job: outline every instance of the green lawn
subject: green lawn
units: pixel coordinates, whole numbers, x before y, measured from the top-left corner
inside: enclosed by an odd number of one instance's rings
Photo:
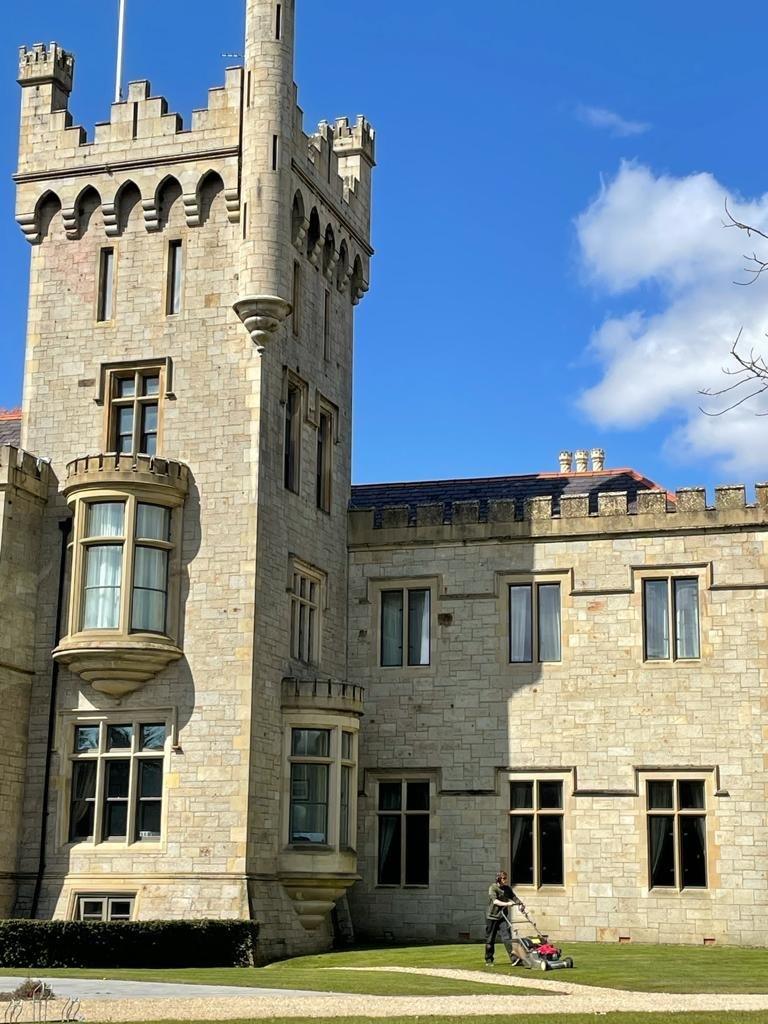
[[[163,981],[374,994],[442,994],[449,995],[503,992],[511,996],[523,993],[525,989],[418,976],[343,970],[347,968],[373,968],[383,966],[433,967],[483,971],[488,978],[513,972],[516,976],[650,992],[707,993],[768,993],[768,956],[765,949],[569,943],[564,950],[575,959],[575,969],[532,973],[500,963],[492,968],[483,968],[482,946],[469,944],[351,951],[296,958],[256,969],[240,968],[159,970],[68,970],[14,969],[0,970],[0,974],[22,974]]]
[[[435,1016],[371,1018],[361,1017],[313,1018],[311,1024],[381,1024],[385,1019],[387,1024],[485,1024],[540,1024],[620,1024],[768,1024],[768,1012],[747,1013],[739,1012],[706,1012],[683,1014],[655,1013],[626,1013],[559,1015],[540,1015],[479,1016],[463,1017]],[[258,1022],[258,1024],[298,1024],[299,1018],[277,1018],[273,1017]],[[208,1024],[201,1021],[165,1021],[152,1024]],[[226,1024],[255,1024],[254,1019],[226,1021]]]

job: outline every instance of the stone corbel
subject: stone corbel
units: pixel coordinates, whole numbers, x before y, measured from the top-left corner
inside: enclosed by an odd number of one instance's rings
[[[263,352],[263,345],[292,312],[292,306],[290,302],[277,296],[267,295],[261,295],[243,298],[234,303],[233,309],[248,331],[259,352]]]
[[[324,269],[324,273],[327,280],[331,282],[333,281],[336,268],[340,258],[340,253],[338,249],[334,249],[329,256],[327,263]]]
[[[300,223],[294,225],[294,233],[293,242],[294,246],[299,252],[303,254],[305,250],[305,243],[309,226],[309,220],[305,217],[303,217]]]
[[[364,280],[359,280],[353,287],[352,302],[355,306],[358,304],[369,289],[369,284]]]
[[[223,193],[226,205],[228,221],[231,223],[236,224],[240,222],[240,197],[238,189],[225,189]]]
[[[34,244],[40,241],[40,236],[39,221],[35,211],[30,213],[17,215],[16,220],[25,238],[30,244]]]
[[[184,193],[182,199],[187,227],[199,227],[201,214],[199,196],[195,193]]]
[[[116,203],[114,201],[102,204],[102,213],[106,236],[110,237],[117,237],[119,233],[118,219]]]
[[[146,200],[142,200],[142,208],[146,230],[149,232],[155,232],[160,230],[160,215],[159,206],[155,197]]]
[[[309,261],[314,267],[319,267],[324,249],[325,244],[325,240],[323,236],[320,236],[315,243],[312,249],[308,254]]]
[[[62,219],[67,239],[76,241],[79,237],[79,219],[76,207],[62,208]]]
[[[353,275],[353,267],[348,264],[339,275],[337,275],[337,290],[342,293],[346,292]]]

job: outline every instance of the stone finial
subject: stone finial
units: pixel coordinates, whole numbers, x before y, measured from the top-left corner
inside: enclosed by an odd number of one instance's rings
[[[559,471],[562,473],[569,473],[572,471],[573,453],[567,450],[561,450],[558,457],[559,461]]]
[[[575,469],[577,473],[587,472],[588,468],[589,452],[585,449],[580,449],[575,451]]]
[[[259,350],[263,350],[263,345],[292,311],[291,303],[277,296],[262,295],[244,298],[234,303],[234,310],[250,334],[253,341]]]
[[[592,448],[590,452],[592,471],[597,472],[601,472],[604,470],[605,462],[605,450],[601,448]]]

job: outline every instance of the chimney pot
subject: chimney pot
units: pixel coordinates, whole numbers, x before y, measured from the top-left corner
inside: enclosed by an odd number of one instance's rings
[[[605,462],[605,450],[601,448],[593,448],[590,453],[592,466],[592,470],[596,472],[601,472],[604,470]]]
[[[573,452],[566,450],[564,450],[559,453],[559,464],[561,473],[570,473],[572,469]]]
[[[588,472],[588,468],[589,452],[585,449],[580,449],[575,451],[576,473]]]

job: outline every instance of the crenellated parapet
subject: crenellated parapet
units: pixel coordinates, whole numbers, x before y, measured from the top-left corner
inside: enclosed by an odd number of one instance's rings
[[[708,505],[705,488],[682,488],[672,495],[662,490],[641,490],[630,503],[626,491],[561,495],[555,511],[552,496],[531,497],[520,503],[507,499],[444,502],[351,510],[349,514],[349,537],[351,546],[406,545],[508,539],[557,539],[577,536],[597,538],[602,535],[666,533],[753,528],[768,528],[768,483],[755,484],[755,503],[747,503],[745,486],[739,485],[716,486],[714,506]]]
[[[21,490],[41,502],[47,501],[51,480],[51,469],[48,463],[23,450],[11,445],[1,445],[0,450],[0,491],[10,488]]]
[[[73,125],[68,105],[74,71],[74,58],[55,43],[21,49],[19,81],[22,87],[22,106],[17,184],[17,221],[30,243],[41,240],[41,206],[48,200],[60,205],[68,239],[80,237],[82,216],[80,203],[84,194],[95,190],[101,203],[107,237],[120,234],[120,195],[129,184],[139,189],[146,230],[160,230],[159,198],[163,186],[171,176],[180,185],[188,227],[195,227],[201,224],[201,190],[211,174],[221,180],[229,222],[240,221],[240,136],[242,68],[227,69],[224,87],[210,90],[208,107],[193,112],[190,127],[185,129],[180,115],[169,111],[166,99],[152,95],[149,81],[130,82],[126,99],[112,105],[109,120],[96,126],[90,141],[82,127]]]

